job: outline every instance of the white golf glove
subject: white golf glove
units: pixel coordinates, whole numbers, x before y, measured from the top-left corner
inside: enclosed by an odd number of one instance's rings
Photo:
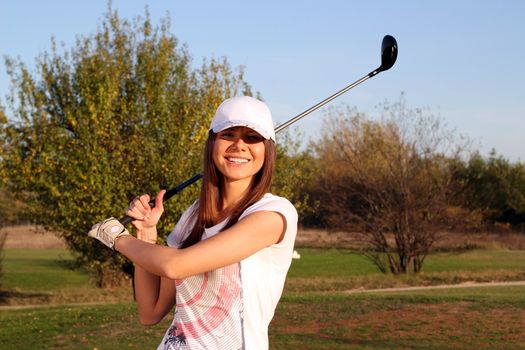
[[[95,224],[92,228],[88,233],[88,236],[94,238],[98,240],[108,247],[114,249],[115,242],[118,237],[125,235],[129,235],[128,231],[116,218],[112,217],[99,223]]]

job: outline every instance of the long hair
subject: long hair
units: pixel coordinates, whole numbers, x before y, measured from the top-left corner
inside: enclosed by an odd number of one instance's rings
[[[222,208],[223,198],[223,184],[224,178],[216,166],[213,160],[214,143],[217,135],[210,129],[204,151],[203,180],[201,186],[200,197],[190,217],[194,218],[195,222],[188,236],[181,245],[181,248],[186,248],[200,241],[204,232],[204,228],[213,226],[219,223],[219,215]],[[259,200],[268,192],[272,182],[276,160],[276,148],[275,143],[271,140],[264,140],[265,150],[265,155],[264,162],[261,168],[253,178],[248,189],[245,194],[232,209],[228,222],[222,230],[229,228],[235,224],[245,209]],[[188,222],[192,222],[191,218]]]

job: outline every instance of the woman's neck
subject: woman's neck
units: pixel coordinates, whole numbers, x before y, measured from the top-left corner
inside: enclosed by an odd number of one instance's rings
[[[223,200],[221,213],[223,211],[227,212],[233,208],[238,202],[246,193],[249,189],[251,184],[251,179],[242,179],[244,180],[228,182],[230,181],[225,181],[223,187]]]

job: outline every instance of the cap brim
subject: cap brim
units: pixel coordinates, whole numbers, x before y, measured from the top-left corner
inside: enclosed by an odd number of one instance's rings
[[[266,131],[261,126],[243,121],[227,121],[227,122],[219,124],[212,128],[212,131],[215,133],[225,130],[229,128],[241,126],[249,128],[255,131],[260,134],[260,135],[266,139],[272,139],[275,143],[275,135],[274,133],[270,134]]]

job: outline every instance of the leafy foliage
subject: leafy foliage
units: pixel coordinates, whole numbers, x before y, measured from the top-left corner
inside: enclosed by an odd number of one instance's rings
[[[484,158],[478,153],[474,154],[463,167],[462,171],[458,173],[457,180],[464,183],[467,188],[465,206],[472,210],[478,210],[482,212],[485,219],[491,224],[498,223],[504,223],[514,225],[523,225],[525,222],[525,166],[521,163],[511,163],[506,159],[492,151],[488,158]]]
[[[109,9],[95,35],[77,38],[76,46],[68,52],[60,53],[54,40],[50,51],[37,58],[37,75],[33,75],[22,62],[6,58],[7,71],[14,83],[8,102],[14,116],[8,120],[2,115],[1,153],[3,178],[8,180],[8,189],[29,205],[33,220],[61,232],[78,260],[96,275],[98,285],[116,284],[123,278],[122,270],[129,271],[130,264],[119,255],[107,250],[86,236],[87,230],[95,223],[111,215],[123,216],[126,204],[137,194],[147,193],[154,194],[161,188],[179,183],[201,170],[202,149],[212,115],[222,100],[239,93],[251,95],[250,86],[244,81],[242,68],[232,70],[226,59],[204,61],[199,68],[193,68],[190,53],[168,30],[170,19],[164,19],[159,27],[153,27],[148,14],[131,22],[123,19]],[[159,230],[163,238],[182,212],[197,196],[198,186],[194,185],[182,192],[169,204]]]

